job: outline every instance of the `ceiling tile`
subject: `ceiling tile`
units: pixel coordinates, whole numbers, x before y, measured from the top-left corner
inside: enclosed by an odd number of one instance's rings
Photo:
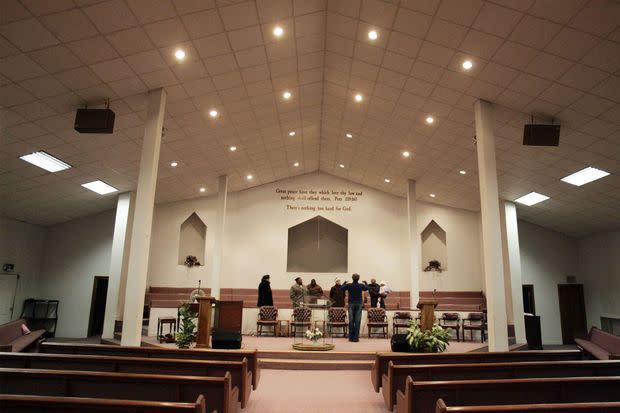
[[[110,82],[134,76],[134,73],[124,60],[119,58],[112,60],[95,64],[89,67],[105,82]]]
[[[93,36],[98,34],[97,30],[82,11],[78,9],[74,9],[59,13],[45,16],[41,19],[43,23],[57,38],[63,42],[78,40]]]
[[[461,25],[470,26],[478,14],[480,9],[483,5],[483,0],[443,0],[437,11],[436,15],[441,18]]]
[[[560,30],[561,26],[533,16],[526,15],[515,28],[511,34],[509,39],[527,46],[542,50],[553,38]]]
[[[583,8],[572,18],[568,24],[572,27],[590,33],[600,36],[604,36],[616,29],[620,20],[620,8],[617,4],[596,0],[589,0],[587,6]]]
[[[252,2],[244,2],[221,8],[220,7],[219,12],[224,24],[226,30],[233,30],[259,24],[259,21],[255,4]]]
[[[37,19],[26,19],[0,26],[0,33],[14,45],[23,51],[29,51],[38,49],[57,44],[58,41],[51,32],[46,29]]]
[[[178,44],[183,42],[189,39],[188,35],[180,19],[176,18],[166,20],[157,22],[146,25],[144,27],[148,35],[155,45],[161,47]]]
[[[266,23],[275,22],[289,17],[293,15],[293,5],[292,0],[256,0],[256,6],[261,23]]]
[[[590,90],[609,76],[607,73],[594,68],[579,64],[576,64],[567,71],[563,76],[558,79],[559,82],[568,86],[576,88],[585,91]]]
[[[397,9],[396,5],[379,0],[362,0],[360,15],[361,20],[371,25],[386,28],[392,27]]]
[[[88,65],[118,57],[118,55],[112,46],[101,36],[81,40],[67,44],[71,51],[80,58],[82,62]]]
[[[567,72],[572,65],[570,61],[551,55],[547,53],[542,52],[530,62],[525,70],[529,73],[533,74],[537,74],[542,77],[553,80],[558,78],[563,74]]]
[[[30,53],[29,56],[44,69],[49,73],[53,73],[77,67],[82,65],[79,59],[69,49],[64,46],[54,46],[49,48],[35,51]]]
[[[171,0],[159,0],[154,2],[149,0],[126,0],[129,7],[137,18],[141,24],[145,24],[175,17],[176,11]]]
[[[127,6],[123,0],[112,0],[100,3],[85,8],[84,11],[99,30],[102,33],[108,33],[132,27],[138,23],[133,13]]]
[[[139,74],[146,73],[165,68],[167,65],[158,50],[153,49],[148,51],[125,57],[125,60],[134,71]]]
[[[145,32],[142,28],[133,28],[131,29],[124,30],[107,35],[106,37],[109,42],[116,50],[120,55],[125,56],[145,51],[154,48],[153,44]]]
[[[78,90],[87,88],[101,83],[101,79],[88,67],[81,67],[77,68],[55,74],[55,78],[65,85],[73,90]]]
[[[410,35],[422,39],[424,39],[429,28],[432,20],[430,16],[410,10],[403,8],[399,8],[397,14],[393,29]]]
[[[471,27],[480,31],[502,37],[507,37],[519,22],[523,15],[519,12],[513,9],[500,6],[489,2],[485,2],[481,9],[472,26]]]
[[[551,53],[568,59],[579,60],[599,42],[597,38],[589,34],[575,30],[570,28],[564,27],[547,46],[545,50]]]
[[[620,44],[609,41],[603,41],[589,51],[582,60],[587,65],[595,67],[605,71],[614,73],[620,70]]]
[[[22,87],[30,92],[34,95],[39,98],[43,98],[58,95],[64,93],[68,91],[61,83],[50,75],[41,77],[25,80],[19,83]]]
[[[504,40],[499,37],[475,30],[469,30],[469,31],[460,45],[459,49],[466,53],[486,59],[491,58],[502,44]]]
[[[452,48],[457,48],[463,40],[467,32],[467,27],[445,21],[439,19],[435,19],[432,24],[425,39],[431,42]]]
[[[556,22],[565,24],[583,7],[587,0],[566,0],[559,2],[552,0],[536,0],[533,6],[528,10],[529,14]]]
[[[186,28],[190,38],[194,39],[212,35],[224,31],[224,26],[216,10],[212,9],[213,10],[206,10],[202,12],[186,15],[181,18]]]
[[[229,44],[226,34],[222,33],[215,35],[195,40],[194,39],[194,44],[199,54],[202,58],[206,58],[219,55],[228,53],[232,51]]]
[[[0,59],[0,74],[16,82],[18,81],[43,75],[47,72],[33,60],[26,55],[22,54],[23,55],[17,55]]]

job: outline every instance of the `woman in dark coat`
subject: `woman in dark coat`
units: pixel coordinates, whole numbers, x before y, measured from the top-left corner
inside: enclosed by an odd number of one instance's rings
[[[260,283],[258,287],[258,298],[257,307],[266,306],[273,306],[273,302],[272,291],[270,285],[270,275],[264,275],[262,278]]]

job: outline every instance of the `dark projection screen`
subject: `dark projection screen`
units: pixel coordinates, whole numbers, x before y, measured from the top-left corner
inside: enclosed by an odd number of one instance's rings
[[[313,272],[317,273],[348,272],[348,230],[320,216],[317,216],[309,220],[301,223],[288,229],[288,239],[287,272]]]

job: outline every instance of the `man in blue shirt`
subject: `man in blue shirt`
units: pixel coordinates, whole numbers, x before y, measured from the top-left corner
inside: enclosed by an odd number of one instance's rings
[[[346,283],[342,285],[341,289],[348,292],[348,297],[349,335],[349,341],[355,342],[359,342],[359,332],[361,324],[362,304],[362,292],[368,290],[366,283],[359,283],[360,275],[356,273],[352,275],[353,283]]]

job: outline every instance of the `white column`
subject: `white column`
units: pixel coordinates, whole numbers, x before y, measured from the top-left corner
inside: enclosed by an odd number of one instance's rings
[[[135,192],[126,192],[119,195],[117,203],[109,276],[104,324],[102,338],[106,339],[110,339],[114,338],[114,329],[116,320],[122,319],[123,315],[125,287],[131,238],[131,231],[133,224],[133,218],[135,199]]]
[[[136,203],[129,256],[128,270],[125,297],[125,302],[121,346],[139,346],[141,342],[144,301],[146,286],[152,222],[162,131],[165,110],[166,92],[162,88],[148,92],[148,104],[137,189]]]
[[[503,201],[501,209],[504,227],[504,263],[506,275],[505,279],[510,287],[510,296],[506,299],[511,302],[506,304],[512,311],[512,322],[514,323],[516,343],[526,343],[524,320],[521,265],[520,258],[520,249],[516,208],[515,203],[508,201]]]
[[[419,280],[421,265],[421,240],[417,228],[416,195],[416,182],[410,179],[408,182],[407,201],[408,223],[409,246],[410,268],[410,308],[416,308],[419,298]]]
[[[228,177],[225,175],[218,177],[217,219],[215,229],[215,238],[213,259],[211,277],[211,296],[219,299],[220,295],[222,268],[225,225],[227,198],[227,193]]]
[[[489,351],[508,351],[507,321],[502,250],[502,245],[495,150],[493,128],[492,108],[491,104],[485,101],[477,100],[474,106],[478,164],[480,187],[484,270],[486,291],[488,327],[488,343]]]

